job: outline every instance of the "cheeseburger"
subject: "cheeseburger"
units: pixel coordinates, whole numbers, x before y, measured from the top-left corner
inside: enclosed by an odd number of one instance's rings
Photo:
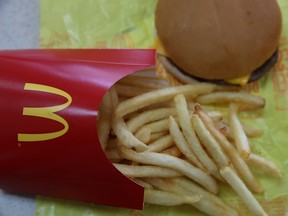
[[[164,0],[159,0],[157,6],[155,16],[155,23],[159,42],[157,46],[159,59],[166,69],[183,82],[188,83],[194,80],[207,81],[224,84],[230,83],[240,85],[257,80],[275,64],[277,60],[277,49],[281,32],[282,21],[280,9],[276,0]]]

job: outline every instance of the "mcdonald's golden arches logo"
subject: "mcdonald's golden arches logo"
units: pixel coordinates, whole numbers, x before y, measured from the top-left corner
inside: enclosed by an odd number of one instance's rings
[[[53,120],[62,124],[64,128],[62,130],[54,132],[48,133],[31,134],[19,133],[18,136],[18,142],[30,142],[45,141],[57,138],[64,135],[68,130],[69,129],[69,125],[65,119],[54,113],[65,109],[72,103],[72,98],[69,94],[64,91],[60,89],[45,85],[30,83],[26,83],[24,87],[24,90],[31,91],[37,91],[55,94],[66,98],[67,102],[63,104],[47,107],[24,107],[23,110],[23,115],[26,116],[32,116],[44,118],[48,119]]]

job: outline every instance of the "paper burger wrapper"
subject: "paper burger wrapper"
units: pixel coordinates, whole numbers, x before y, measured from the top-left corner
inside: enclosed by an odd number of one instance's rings
[[[155,64],[155,54],[153,50],[28,50],[24,51],[0,51],[0,116],[2,126],[0,132],[1,136],[0,149],[0,188],[10,192],[22,193],[108,205],[139,209],[143,207],[144,189],[121,174],[105,156],[98,139],[96,122],[99,105],[104,94],[115,82],[129,74]]]

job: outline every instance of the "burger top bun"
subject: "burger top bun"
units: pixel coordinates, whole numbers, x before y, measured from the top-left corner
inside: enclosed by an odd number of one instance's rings
[[[176,65],[188,73],[194,76],[206,79],[232,79],[240,77],[250,73],[263,64],[266,60],[270,58],[277,48],[281,31],[281,13],[276,0],[171,0],[159,0],[156,10],[156,17],[155,22],[158,35],[168,55]]]

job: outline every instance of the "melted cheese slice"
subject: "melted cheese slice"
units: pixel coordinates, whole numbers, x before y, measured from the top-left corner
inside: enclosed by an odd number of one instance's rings
[[[154,40],[153,48],[157,50],[157,53],[162,54],[160,55],[168,56],[168,54],[159,38],[160,37],[156,37],[155,42]]]
[[[250,78],[251,74],[248,74],[244,76],[239,78],[234,79],[226,80],[225,81],[232,84],[236,84],[242,86],[248,85],[247,84]]]

